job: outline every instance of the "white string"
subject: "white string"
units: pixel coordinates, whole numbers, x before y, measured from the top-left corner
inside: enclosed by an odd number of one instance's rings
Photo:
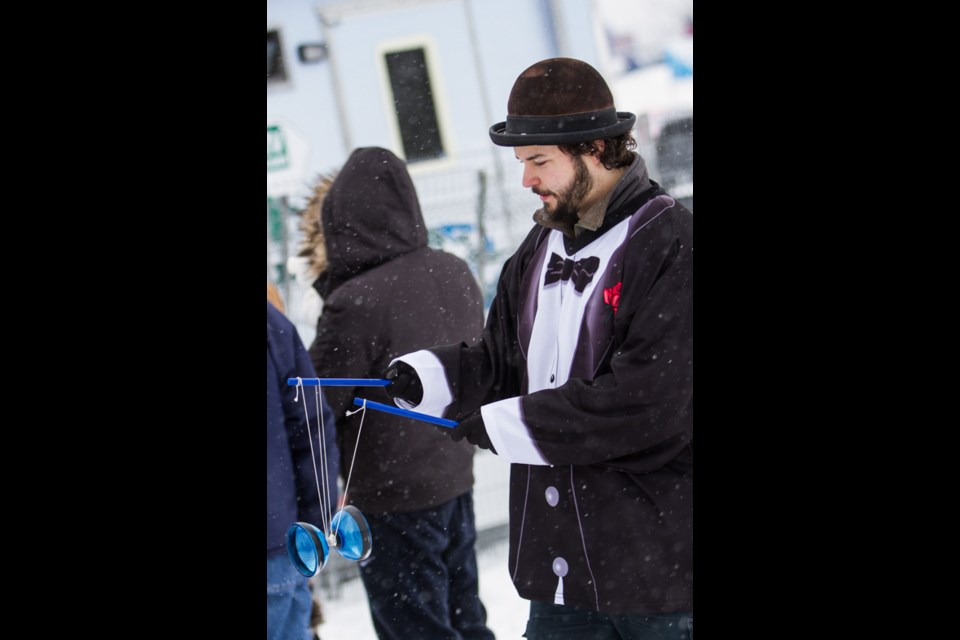
[[[326,508],[323,512],[325,517],[323,529],[325,534],[329,533],[330,526],[329,524],[332,520],[331,488],[329,477],[329,464],[328,453],[326,447],[325,423],[322,399],[321,386],[316,386],[316,399],[318,411],[318,419],[319,423],[318,436],[318,442],[321,453],[321,466],[324,472],[322,480],[324,492],[326,499]],[[321,496],[321,505],[324,504]]]
[[[313,466],[315,478],[318,494],[318,498],[321,502],[321,518],[323,518],[323,509],[322,494],[320,488],[320,483],[318,475],[316,459],[312,438],[306,400],[305,395],[303,405],[305,417],[305,423],[307,427],[308,435],[308,440],[311,452],[311,459]],[[299,398],[299,392],[302,385],[302,378],[297,377],[297,393],[295,399]],[[327,527],[323,522],[324,532],[327,533]],[[326,479],[326,468],[324,475]]]
[[[362,408],[352,411],[346,411],[345,415],[350,416],[354,414],[358,411],[362,411],[360,424],[358,430],[357,438],[353,454],[351,460],[350,466],[345,485],[343,501],[344,505],[346,505],[349,485],[352,474],[355,459],[366,411],[366,400],[364,398]],[[344,518],[341,517],[338,521],[336,530],[333,535],[335,535],[339,532],[340,524]]]

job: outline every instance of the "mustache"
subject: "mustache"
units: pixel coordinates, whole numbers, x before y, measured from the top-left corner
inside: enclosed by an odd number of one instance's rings
[[[550,195],[556,195],[551,192],[552,191],[546,190],[542,191],[535,187],[534,187],[530,189],[533,193],[539,196]]]

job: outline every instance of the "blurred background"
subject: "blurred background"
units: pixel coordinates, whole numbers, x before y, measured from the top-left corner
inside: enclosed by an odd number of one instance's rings
[[[502,265],[529,231],[539,200],[521,185],[522,167],[510,149],[491,144],[488,127],[505,119],[507,98],[517,75],[537,60],[561,56],[582,59],[601,71],[613,92],[617,109],[638,115],[634,136],[653,178],[693,211],[693,0],[267,0],[267,278],[281,290],[289,315],[307,346],[312,342],[322,302],[307,282],[298,281],[289,259],[296,255],[301,236],[298,213],[305,205],[317,175],[335,172],[357,146],[385,146],[407,162],[420,200],[431,244],[464,258],[474,271],[489,306]],[[522,637],[529,605],[516,594],[506,569],[507,491],[509,467],[488,451],[478,450],[474,466],[481,596],[488,610],[490,626],[499,637]],[[326,622],[318,627],[322,639],[349,635],[356,640],[375,637],[356,565],[332,553],[331,561],[315,579],[323,599]]]
[[[505,119],[507,97],[518,74],[536,61],[561,55],[588,61],[604,75],[613,92],[617,109],[638,114],[634,135],[654,179],[693,210],[693,0],[267,0],[267,278],[281,289],[288,311],[307,345],[313,340],[318,307],[308,283],[298,282],[287,260],[297,252],[300,237],[298,211],[303,208],[317,175],[337,170],[356,146],[382,146],[407,160],[427,222],[431,245],[454,253],[470,263],[489,305],[502,264],[530,229],[538,200],[521,186],[521,167],[510,148],[495,147],[488,138],[489,126]]]

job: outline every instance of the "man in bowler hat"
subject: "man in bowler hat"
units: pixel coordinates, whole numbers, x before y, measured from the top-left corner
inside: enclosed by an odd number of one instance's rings
[[[383,374],[393,381],[386,389],[400,406],[460,421],[448,435],[494,451],[511,464],[509,573],[520,596],[531,601],[525,638],[689,639],[692,635],[692,214],[650,178],[632,136],[635,114],[617,111],[607,83],[591,65],[568,57],[538,61],[519,75],[509,96],[506,120],[489,128],[496,145],[512,147],[523,166],[523,185],[541,200],[530,233],[504,266],[480,342],[443,345],[399,356]]]

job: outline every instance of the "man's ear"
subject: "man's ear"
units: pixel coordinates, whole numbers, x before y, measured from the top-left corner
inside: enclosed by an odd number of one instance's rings
[[[600,159],[605,149],[605,142],[602,138],[591,142],[591,145],[595,151],[590,156],[596,165],[600,163]]]

